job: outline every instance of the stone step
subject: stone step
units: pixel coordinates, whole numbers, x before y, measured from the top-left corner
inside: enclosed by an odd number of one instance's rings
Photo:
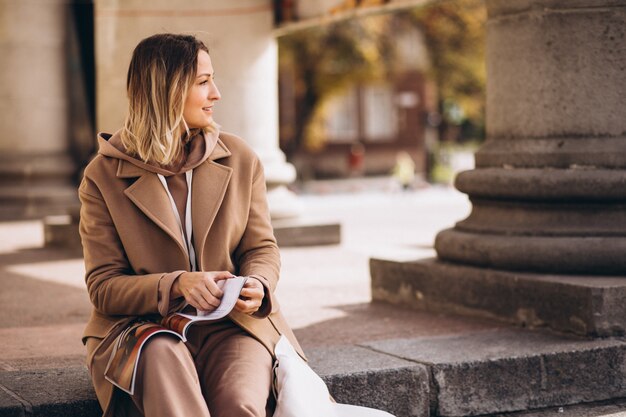
[[[16,185],[0,187],[0,202],[13,202],[11,201],[28,202],[32,201],[44,203],[48,201],[54,201],[58,199],[62,199],[70,201],[77,201],[78,195],[77,186],[70,184],[56,184],[52,185],[46,184],[29,185],[28,187]]]
[[[21,184],[22,185],[34,185],[42,183],[64,183],[71,179],[76,172],[76,164],[69,154],[64,153],[28,154],[19,154],[3,153],[0,157],[0,186]]]
[[[521,329],[497,329],[461,335],[437,336],[382,340],[351,345],[329,346],[307,350],[311,366],[326,382],[332,394],[338,402],[374,407],[388,411],[399,417],[447,416],[452,417],[486,415],[493,416],[540,417],[549,415],[586,417],[607,416],[617,413],[626,400],[619,399],[626,396],[626,341],[616,339],[592,340]],[[78,417],[99,417],[100,412],[86,369],[82,366],[67,366],[57,369],[0,372],[0,415],[47,417],[64,415]]]
[[[69,367],[65,368],[37,370],[31,371],[0,372],[0,416],[7,417],[20,417],[24,416],[43,417],[62,416],[85,417],[101,417],[102,413],[95,396],[88,373],[85,367]]]
[[[79,206],[77,187],[70,184],[36,184],[38,185],[21,186],[17,185],[5,186],[0,185],[0,220],[9,220],[43,218],[48,215],[54,215],[65,214],[69,211],[77,209]]]
[[[296,217],[289,219],[278,219],[272,220],[272,225],[277,242],[280,247],[314,246],[327,245],[335,245],[341,243],[341,225],[336,222],[331,222],[321,219]]]
[[[345,346],[310,350],[310,364],[325,381],[337,401],[385,409],[399,416],[416,416],[423,417],[428,415],[428,371],[424,366],[373,351],[367,348],[355,346]],[[87,369],[83,366],[66,366],[66,368],[0,372],[0,417],[54,417],[61,416],[84,417],[100,417],[102,413],[95,396]],[[394,389],[380,389],[383,385]]]
[[[366,346],[347,345],[319,348],[306,352],[311,366],[325,381],[331,393],[337,402],[370,407],[385,410],[398,417],[429,417],[430,401],[430,372],[427,366],[384,353],[379,353]]]
[[[341,227],[339,223],[318,222],[314,220],[288,219],[272,221],[274,233],[280,247],[334,245],[341,243]],[[77,206],[69,206],[66,211],[76,211],[71,215],[45,216],[44,225],[45,247],[82,249],[79,233],[79,218]]]
[[[626,276],[605,276],[538,274],[506,271],[453,264],[435,259],[427,259],[405,262],[377,259],[370,259],[372,298],[376,300],[433,312],[443,312],[490,318],[512,323],[527,327],[548,327],[559,332],[571,332],[586,336],[599,337],[621,336],[626,334]]]
[[[430,392],[433,415],[444,416],[473,416],[589,402],[626,397],[626,370],[623,366],[626,356],[626,342],[621,340],[589,340],[543,332],[514,329],[503,329],[456,336],[387,340],[369,343],[362,345],[376,351],[426,366],[429,370],[431,392]]]
[[[501,414],[496,414],[489,417],[626,417],[626,399],[619,399],[608,401],[591,403],[569,406],[561,406],[529,411]]]

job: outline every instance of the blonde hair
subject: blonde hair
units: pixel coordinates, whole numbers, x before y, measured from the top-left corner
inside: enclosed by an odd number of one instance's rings
[[[121,135],[122,142],[128,152],[137,156],[144,162],[153,162],[164,166],[172,163],[182,154],[183,144],[181,137],[185,131],[189,137],[190,131],[183,118],[183,110],[188,91],[196,77],[198,53],[202,50],[208,53],[208,49],[204,43],[191,35],[165,34],[157,34],[142,40],[134,50],[127,76],[127,92],[129,103],[128,112]],[[216,129],[214,125],[206,130]]]

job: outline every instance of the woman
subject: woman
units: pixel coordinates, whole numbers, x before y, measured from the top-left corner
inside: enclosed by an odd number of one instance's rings
[[[280,312],[273,295],[279,276],[280,259],[268,212],[262,164],[242,139],[220,131],[212,118],[213,108],[220,97],[207,47],[191,35],[158,34],[145,39],[135,47],[127,78],[129,108],[124,127],[114,134],[99,134],[99,153],[87,167],[79,191],[82,206],[80,228],[86,267],[86,283],[94,308],[82,339],[88,350],[87,362],[104,415],[187,416],[271,416],[272,351],[281,334],[286,335],[302,356],[301,350]],[[222,293],[219,282],[234,275],[249,276],[233,311],[228,317],[208,325],[196,324],[189,329],[185,343],[171,336],[155,335],[142,348],[133,396],[124,393],[104,379],[104,372],[117,338],[138,316],[160,317],[181,309],[210,311],[218,307]]]

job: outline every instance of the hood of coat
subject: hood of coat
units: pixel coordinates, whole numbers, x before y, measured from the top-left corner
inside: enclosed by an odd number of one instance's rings
[[[200,130],[191,136],[184,148],[185,152],[180,161],[167,166],[163,166],[156,163],[149,162],[145,162],[128,153],[121,140],[121,129],[113,134],[103,133],[98,134],[99,153],[105,156],[114,158],[126,161],[135,166],[144,170],[165,176],[170,176],[179,174],[195,168],[207,160],[216,148],[218,144],[219,131],[205,133],[204,131]]]

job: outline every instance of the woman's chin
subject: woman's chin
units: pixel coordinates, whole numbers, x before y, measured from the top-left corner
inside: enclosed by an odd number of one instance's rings
[[[207,119],[209,120],[205,120],[201,122],[193,123],[187,123],[188,127],[191,129],[199,129],[206,128],[212,125],[213,123],[213,119],[211,118]]]

